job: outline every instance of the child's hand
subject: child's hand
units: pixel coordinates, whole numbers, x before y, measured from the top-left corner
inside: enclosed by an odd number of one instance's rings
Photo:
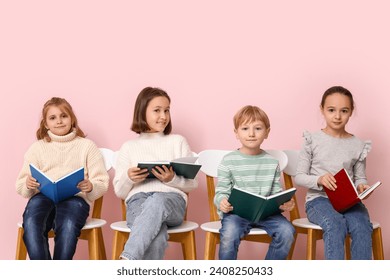
[[[129,179],[136,183],[141,182],[145,180],[149,173],[148,174],[148,169],[141,169],[137,167],[130,167],[127,172]]]
[[[37,190],[36,189],[41,185],[36,181],[37,180],[30,175],[27,175],[26,182],[27,189]]]
[[[152,169],[152,172],[155,176],[158,179],[162,182],[169,182],[174,178],[175,174],[172,167],[168,168],[167,166],[163,165],[162,168],[160,166],[156,166],[156,167]]]
[[[359,194],[366,190],[367,189],[371,188],[370,187],[369,185],[359,184],[357,188],[358,194]],[[371,193],[367,195],[364,199],[367,199],[372,193],[371,191]]]
[[[227,198],[223,198],[220,203],[219,208],[223,213],[227,213],[232,211],[233,210],[233,206],[228,202]]]
[[[317,184],[322,185],[322,186],[327,188],[333,191],[336,190],[337,186],[336,184],[336,180],[332,174],[328,173],[327,173],[319,177]]]
[[[285,204],[280,205],[279,209],[283,211],[290,211],[295,207],[295,203],[294,199],[291,199],[290,201],[283,203]]]
[[[93,188],[93,185],[89,180],[87,176],[84,180],[79,183],[77,187],[79,188],[81,192],[87,193],[91,192]]]

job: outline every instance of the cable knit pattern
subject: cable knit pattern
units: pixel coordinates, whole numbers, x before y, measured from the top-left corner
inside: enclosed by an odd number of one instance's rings
[[[27,175],[31,174],[29,167],[30,163],[34,164],[50,178],[54,181],[75,170],[81,167],[85,168],[85,174],[89,179],[93,185],[93,190],[86,194],[81,192],[77,195],[84,198],[90,204],[95,200],[102,196],[108,189],[109,181],[109,176],[105,168],[104,161],[99,149],[91,140],[76,136],[75,131],[63,136],[59,136],[52,134],[49,130],[49,135],[52,141],[48,142],[44,140],[40,140],[32,144],[25,154],[23,166],[18,176],[16,183],[16,192],[26,198],[29,198],[40,191],[27,189],[26,182]]]
[[[193,155],[185,138],[179,135],[165,135],[162,133],[141,133],[139,137],[123,144],[119,152],[115,168],[115,175],[113,183],[115,192],[118,197],[127,201],[133,195],[140,192],[172,192],[179,193],[187,201],[187,193],[196,188],[198,184],[196,179],[192,180],[179,176],[175,175],[171,182],[164,183],[156,179],[147,179],[139,183],[135,183],[128,177],[127,172],[130,167],[135,167],[141,161],[170,161],[179,158]]]

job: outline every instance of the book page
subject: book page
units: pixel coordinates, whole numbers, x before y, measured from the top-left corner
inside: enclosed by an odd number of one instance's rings
[[[195,157],[189,156],[191,157],[185,157],[179,158],[172,160],[172,162],[183,163],[192,164],[196,163],[196,162],[198,158],[199,157]]]
[[[371,193],[378,187],[382,184],[379,180],[378,182],[377,182],[371,186],[360,194],[359,193],[359,198],[362,199],[363,199]]]

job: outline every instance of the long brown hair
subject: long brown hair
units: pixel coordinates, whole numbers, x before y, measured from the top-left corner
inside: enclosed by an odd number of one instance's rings
[[[131,130],[139,134],[143,132],[146,132],[150,130],[150,128],[147,123],[146,116],[146,110],[149,103],[153,98],[161,96],[168,99],[169,103],[171,102],[170,98],[166,92],[160,88],[146,87],[139,94],[136,100],[134,108],[133,122],[132,125]],[[164,134],[167,135],[171,133],[172,129],[172,123],[171,118],[168,124],[164,130]]]
[[[42,116],[39,128],[36,133],[36,136],[38,140],[44,139],[48,142],[52,141],[48,134],[48,130],[46,127],[46,119],[49,108],[52,106],[58,107],[61,111],[66,113],[67,114],[68,114],[71,119],[71,130],[75,129],[76,131],[76,135],[84,138],[85,136],[84,132],[81,129],[78,125],[77,117],[76,117],[72,108],[70,104],[63,98],[55,97],[53,97],[45,103],[42,110]]]

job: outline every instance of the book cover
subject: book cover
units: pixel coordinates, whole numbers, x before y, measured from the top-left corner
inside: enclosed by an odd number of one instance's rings
[[[164,165],[169,168],[171,166],[172,166],[174,171],[177,175],[182,176],[188,179],[194,179],[199,171],[201,167],[201,165],[196,163],[197,157],[182,157],[184,158],[180,158],[170,161],[166,161],[144,162],[140,162],[138,163],[138,167],[142,169],[147,168],[149,173],[147,177],[148,178],[155,178],[155,177],[151,171],[155,166],[159,166],[161,167]]]
[[[288,201],[292,198],[296,191],[296,188],[291,188],[267,197],[255,194],[249,192],[234,186],[232,190],[231,194],[228,200],[233,207],[233,211],[231,213],[238,215],[244,218],[253,222],[258,222],[258,221],[266,218],[271,215],[281,212],[279,206]]]
[[[351,207],[358,203],[379,186],[381,185],[381,182],[378,182],[371,186],[371,187],[360,194],[358,194],[357,190],[352,180],[345,169],[342,169],[334,175],[336,182],[337,187],[335,191],[330,190],[324,187],[324,191],[325,191],[331,203],[335,210],[339,212],[343,212],[347,210]]]
[[[40,185],[38,189],[43,194],[49,198],[56,203],[66,199],[80,192],[77,186],[80,181],[84,180],[84,168],[82,167],[62,177],[56,181],[54,181],[48,177],[40,170],[32,164],[30,164],[30,169],[32,177],[34,177]]]

